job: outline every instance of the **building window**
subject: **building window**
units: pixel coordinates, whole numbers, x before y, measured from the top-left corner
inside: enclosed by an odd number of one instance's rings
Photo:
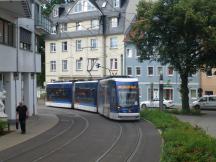
[[[81,42],[82,44],[81,40],[76,40],[76,51],[81,51],[82,49],[82,47]]]
[[[140,52],[136,49],[135,48],[135,53],[136,57],[140,57]]]
[[[14,39],[15,41],[14,35],[15,37],[14,30],[14,25],[11,23],[2,19],[0,19],[0,42],[1,44],[5,44],[10,46],[14,46]]]
[[[120,6],[120,0],[113,0],[113,7],[119,8]]]
[[[127,67],[127,75],[133,76],[132,75],[132,67]]]
[[[110,69],[113,70],[117,70],[117,59],[110,59]]]
[[[154,67],[148,67],[148,76],[153,76],[154,73],[153,68]]]
[[[107,3],[106,0],[104,3],[103,1],[102,8],[105,8]]]
[[[205,91],[205,95],[213,95],[213,91]]]
[[[163,74],[163,67],[159,66],[161,67],[157,67],[157,75],[160,76],[160,74]]]
[[[118,27],[118,18],[116,17],[112,18],[111,19],[111,26],[112,28],[117,27]]]
[[[50,43],[50,51],[51,53],[56,52],[56,43]]]
[[[56,26],[52,26],[51,30],[51,34],[56,34]]]
[[[190,89],[191,100],[192,99],[196,99],[197,97],[197,90],[195,89]]]
[[[91,39],[91,49],[96,49],[97,47],[97,39]]]
[[[130,58],[132,57],[132,49],[128,49],[126,50],[127,54],[127,57]]]
[[[60,24],[60,31],[63,32],[67,32],[67,23],[62,23],[64,24]]]
[[[56,61],[50,61],[50,70],[51,72],[55,72],[56,70]]]
[[[148,100],[154,100],[152,99],[156,100],[159,99],[159,90],[156,88],[155,88],[151,87],[153,88],[148,88]]]
[[[67,62],[68,64],[67,60],[62,60],[62,71],[65,72],[63,71],[68,71],[68,69]]]
[[[82,1],[81,1],[77,2],[77,3],[75,7],[75,12],[82,12]]]
[[[212,68],[208,68],[206,72],[206,75],[209,77],[213,76],[212,75]]]
[[[173,89],[164,89],[163,94],[164,99],[169,100],[173,100]]]
[[[65,51],[67,51],[67,40],[66,42],[62,42],[62,49],[63,53]]]
[[[95,19],[96,20],[92,20],[91,23],[91,28],[94,29],[98,29],[99,27],[99,20]]]
[[[167,72],[168,76],[173,76],[174,71],[173,67],[169,66],[171,67],[168,67],[168,71]]]
[[[82,70],[82,60],[78,59],[80,60],[76,60],[76,70]]]
[[[80,22],[76,22],[76,31],[82,30],[82,26],[81,26]]]
[[[88,71],[95,71],[99,69],[97,67],[96,69],[96,64],[98,61],[98,59],[96,58],[89,58],[88,61],[87,67]]]
[[[117,46],[117,38],[116,37],[112,37],[111,39],[110,37],[110,48],[117,48],[118,44]]]
[[[23,28],[20,28],[20,48],[26,50],[31,50],[31,32]]]
[[[53,17],[58,17],[58,8],[57,8],[53,10]]]
[[[140,67],[136,67],[136,76],[140,76],[141,74],[141,68]]]

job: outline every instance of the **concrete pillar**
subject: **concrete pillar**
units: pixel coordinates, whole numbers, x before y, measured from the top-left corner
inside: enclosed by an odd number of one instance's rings
[[[35,115],[37,114],[37,110],[36,106],[37,102],[36,97],[36,74],[32,73],[25,73],[23,76],[23,81],[24,89],[23,93],[24,91],[24,102],[27,107],[28,107],[29,111],[29,115],[32,116],[30,115]]]
[[[6,113],[8,116],[9,120],[15,120],[16,118],[16,107],[21,100],[21,78],[20,74],[9,72],[11,73],[4,73],[4,77],[5,81],[4,83],[4,87],[7,93],[6,96],[5,105],[5,109]]]

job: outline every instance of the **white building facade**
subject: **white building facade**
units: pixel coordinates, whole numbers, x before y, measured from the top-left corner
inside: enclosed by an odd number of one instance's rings
[[[16,117],[16,107],[20,101],[24,102],[28,106],[30,115],[37,114],[36,89],[36,74],[41,72],[41,56],[38,51],[39,47],[39,36],[48,32],[48,26],[50,23],[47,19],[46,25],[43,25],[42,20],[45,21],[45,18],[41,16],[41,11],[40,6],[43,2],[38,0],[33,1],[27,0],[22,1],[8,1],[0,2],[0,90],[6,90],[5,110],[10,120],[14,120]],[[35,19],[36,16],[39,19]]]
[[[86,79],[97,79],[104,76],[115,75],[124,75],[124,56],[125,46],[124,42],[125,32],[132,19],[135,14],[135,7],[130,6],[135,6],[138,1],[122,0],[106,0],[108,1],[100,0],[95,1],[89,0],[77,0],[67,4],[57,5],[53,8],[53,11],[50,16],[54,25],[52,28],[52,34],[47,37],[45,42],[46,78],[46,82],[75,80]],[[126,17],[127,15],[128,8],[132,8],[134,13],[134,15],[130,17]]]

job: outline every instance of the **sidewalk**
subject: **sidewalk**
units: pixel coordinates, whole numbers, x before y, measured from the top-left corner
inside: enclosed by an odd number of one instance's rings
[[[216,111],[203,111],[201,112],[205,114],[201,116],[197,116],[181,115],[176,115],[177,118],[182,121],[187,122],[188,122],[194,126],[197,126],[203,129],[208,134],[211,136],[216,138],[216,125],[215,127],[216,121]]]
[[[38,113],[38,115],[30,117],[27,121],[27,127],[26,134],[21,134],[21,130],[16,130],[15,125],[13,125],[11,126],[11,130],[12,132],[6,135],[0,137],[0,151],[6,149],[23,142],[40,134],[51,128],[57,124],[58,123],[58,119],[55,115],[51,114],[46,114]],[[38,107],[39,107],[40,110],[40,104]]]

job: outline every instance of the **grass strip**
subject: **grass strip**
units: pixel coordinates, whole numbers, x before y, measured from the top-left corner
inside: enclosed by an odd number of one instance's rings
[[[209,136],[199,127],[193,127],[188,123],[182,122],[178,120],[175,116],[166,112],[162,112],[158,110],[145,110],[141,112],[141,117],[150,121],[159,129],[162,131],[162,138],[164,139],[163,150],[161,158],[161,162],[216,162],[216,139]]]

